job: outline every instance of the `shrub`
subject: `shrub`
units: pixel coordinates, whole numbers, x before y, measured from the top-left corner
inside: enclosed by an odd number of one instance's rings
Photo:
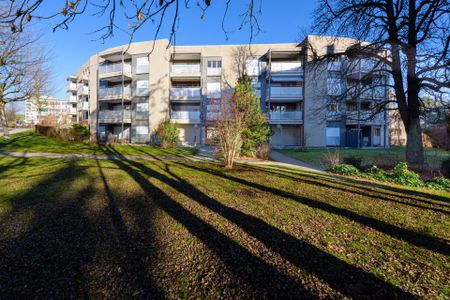
[[[388,174],[382,169],[375,165],[366,170],[367,177],[372,178],[379,180],[384,181],[388,180]]]
[[[450,190],[450,179],[448,179],[444,177],[435,177],[435,178],[427,180],[425,183],[425,185],[426,187],[438,190]]]
[[[73,124],[71,128],[70,127],[70,132],[73,140],[81,142],[87,141],[88,140],[90,136],[90,132],[88,128],[80,124]]]
[[[334,150],[336,151],[330,151],[326,154],[323,156],[322,161],[323,164],[326,169],[331,169],[335,167],[341,163],[341,156],[339,152],[340,151]]]
[[[391,177],[392,176],[393,181],[399,184],[409,186],[418,187],[423,185],[423,183],[420,179],[419,175],[413,171],[409,170],[406,162],[402,162],[398,164],[394,167]]]
[[[364,159],[360,156],[352,156],[350,157],[346,157],[343,159],[343,163],[352,165],[359,169],[361,169],[362,165],[362,160]]]
[[[155,132],[158,144],[163,148],[171,148],[175,147],[179,139],[179,131],[175,124],[170,122],[170,120],[163,120],[158,126]]]
[[[343,175],[352,176],[357,176],[361,174],[359,170],[355,167],[353,165],[347,164],[338,164],[337,166],[330,168],[330,170],[331,172]]]
[[[269,143],[265,143],[261,145],[257,148],[256,155],[256,157],[264,160],[268,160],[269,157],[272,150],[272,148]]]

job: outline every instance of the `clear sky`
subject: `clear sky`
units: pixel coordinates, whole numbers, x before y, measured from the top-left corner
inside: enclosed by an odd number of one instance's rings
[[[84,15],[78,16],[67,30],[57,29],[54,33],[51,28],[57,23],[56,19],[41,21],[36,24],[44,30],[44,40],[52,54],[51,64],[53,68],[53,84],[54,96],[64,99],[68,97],[66,93],[66,79],[68,75],[72,74],[92,55],[107,48],[128,43],[128,37],[117,30],[115,36],[104,42],[97,39],[98,35],[91,32],[106,24],[105,17],[92,16],[93,11],[89,11]],[[253,39],[253,43],[286,43],[299,41],[303,33],[310,28],[313,10],[317,4],[317,0],[264,0],[260,20],[261,26],[263,31]],[[195,1],[191,1],[193,6],[189,9],[182,9],[177,37],[177,45],[224,44],[235,44],[248,43],[250,35],[247,30],[237,31],[230,34],[228,41],[222,29],[221,24],[225,0],[215,0],[202,21],[201,12],[195,5]],[[234,0],[234,4],[231,8],[227,18],[228,29],[237,28],[240,20],[239,16],[248,0]],[[155,32],[155,26],[149,22],[145,27],[141,28],[135,37],[134,41],[152,40]],[[54,7],[54,1],[48,0],[43,3],[53,3],[42,7],[43,12],[55,12],[61,9]],[[166,23],[160,33],[158,38],[169,38],[170,24]],[[126,25],[126,20],[119,21]]]

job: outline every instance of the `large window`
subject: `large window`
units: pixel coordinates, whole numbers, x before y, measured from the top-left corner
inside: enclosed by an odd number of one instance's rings
[[[213,98],[221,98],[221,86],[220,82],[215,82],[217,83],[207,83],[207,93],[208,97]]]
[[[338,127],[327,127],[326,130],[326,142],[327,146],[339,146],[340,144],[340,128]]]
[[[148,57],[138,57],[136,60],[136,74],[145,74],[149,72],[149,64]]]
[[[136,126],[136,135],[142,137],[142,136],[146,136],[148,134],[149,130],[148,131],[148,126]]]
[[[149,115],[148,103],[136,103],[136,118],[139,119],[147,119]]]
[[[149,95],[148,80],[137,80],[136,83],[136,91],[135,95],[138,96],[147,96]]]

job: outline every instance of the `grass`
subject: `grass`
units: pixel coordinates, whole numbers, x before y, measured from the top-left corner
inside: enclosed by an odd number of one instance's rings
[[[36,152],[51,153],[74,154],[93,154],[102,155],[107,154],[105,151],[103,146],[95,144],[79,143],[71,141],[61,141],[37,134],[31,131],[20,132],[22,133],[13,134],[7,140],[0,136],[0,151],[17,152]],[[192,155],[196,153],[197,148],[191,147],[178,147],[171,149],[164,149],[160,147],[150,146],[122,145],[117,145],[112,148],[121,155],[144,156],[156,156],[160,157],[169,156],[175,156],[179,157]]]
[[[215,164],[186,162],[111,161],[0,157],[0,298],[227,298],[399,298],[406,299],[414,297],[444,299],[450,296],[448,286],[450,223],[450,194],[446,192],[404,188],[326,174],[279,168],[240,166],[232,170],[225,170]],[[106,148],[105,152],[116,153],[116,148]]]
[[[279,152],[296,159],[313,165],[323,167],[323,159],[326,154],[338,151],[343,159],[353,157],[362,157],[362,165],[394,166],[400,162],[405,161],[405,147],[395,146],[387,149],[340,149],[336,150],[332,149],[309,149],[301,151],[294,149],[289,149],[279,150]],[[450,158],[450,152],[442,149],[429,148],[425,148],[425,156],[426,164],[435,168],[439,168],[443,160]]]

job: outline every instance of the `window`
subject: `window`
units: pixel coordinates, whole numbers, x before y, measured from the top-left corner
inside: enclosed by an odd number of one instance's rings
[[[148,80],[137,80],[136,83],[136,96],[148,96],[149,94],[148,84]]]
[[[147,135],[148,133],[148,127],[146,126],[136,126],[136,135]]]
[[[136,103],[136,118],[139,119],[147,119],[149,114],[148,107],[148,103]]]
[[[374,136],[379,137],[381,136],[381,128],[374,128]]]
[[[136,74],[144,74],[149,72],[149,64],[148,57],[138,57],[136,60]]]
[[[327,110],[330,112],[338,112],[339,110],[338,104],[336,103],[328,103],[327,106]]]
[[[246,62],[246,70],[248,75],[251,76],[259,76],[260,72],[259,60],[257,59],[247,59]]]
[[[327,45],[326,49],[327,55],[333,55],[335,51],[335,49],[334,45]]]
[[[217,76],[221,75],[222,61],[220,60],[209,60],[207,64],[207,75],[210,76]]]
[[[357,111],[357,103],[353,102],[347,102],[347,111],[351,112],[353,111]]]
[[[340,128],[338,127],[327,127],[326,130],[326,145],[329,146],[339,146],[340,144]]]
[[[367,111],[371,110],[371,103],[369,102],[361,102],[361,110]]]
[[[220,82],[216,82],[218,83],[207,83],[207,93],[208,97],[213,98],[220,98],[221,96],[221,86]]]
[[[338,96],[342,95],[344,91],[344,87],[343,82],[340,78],[327,78],[327,85],[328,95]]]

